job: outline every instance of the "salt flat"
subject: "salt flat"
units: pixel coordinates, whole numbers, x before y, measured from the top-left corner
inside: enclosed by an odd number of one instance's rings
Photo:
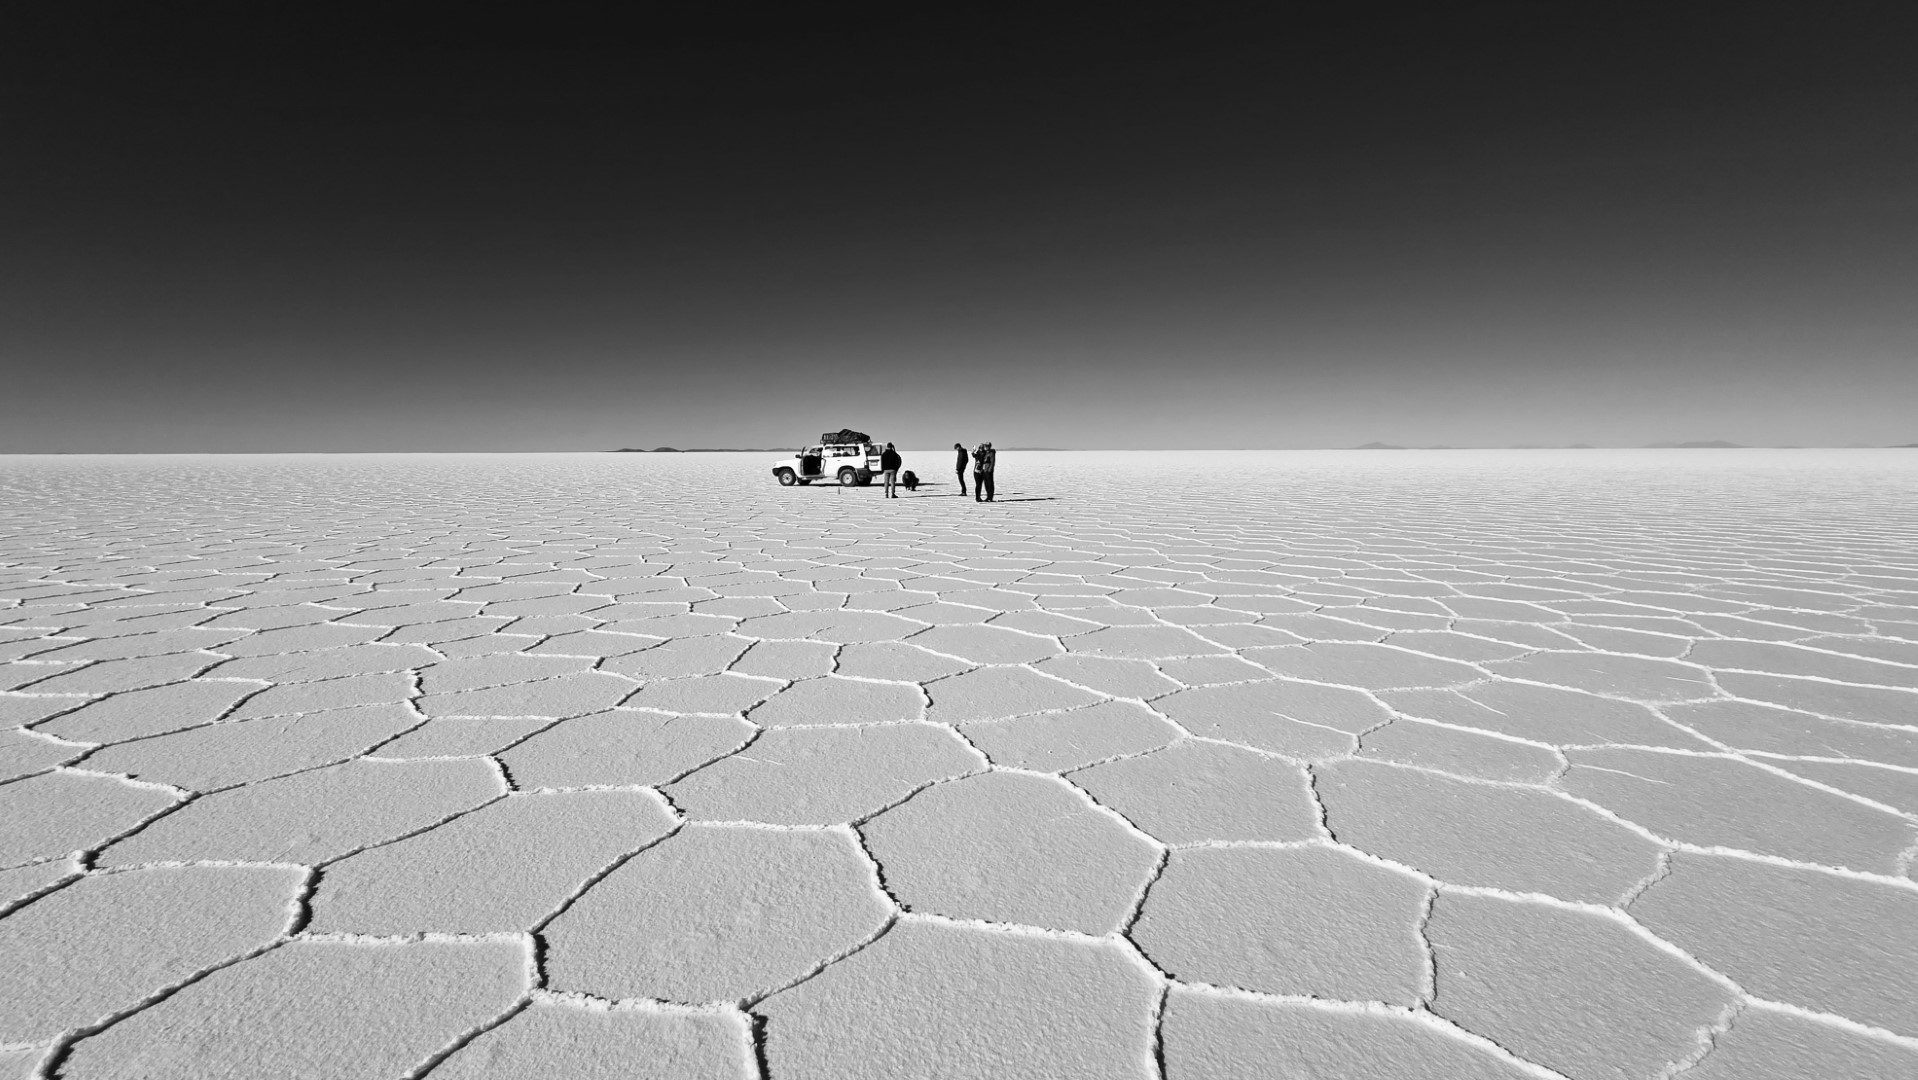
[[[941,450],[907,457],[934,485],[893,503],[873,488],[775,487],[764,455],[632,455],[10,458],[0,472],[0,1077],[1232,1077],[1911,1078],[1918,1062],[1918,451],[1755,451],[1003,454],[999,503],[956,498]]]

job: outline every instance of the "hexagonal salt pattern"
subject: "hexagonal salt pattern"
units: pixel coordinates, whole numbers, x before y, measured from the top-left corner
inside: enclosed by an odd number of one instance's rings
[[[435,458],[11,459],[0,463],[0,956],[0,1073],[49,1076],[1116,1077],[1907,1077],[1918,1066],[1918,544],[1918,461],[1880,453],[1053,455],[1006,452],[1000,502],[771,485],[757,456],[566,455]]]
[[[609,1008],[543,999],[463,1046],[430,1073],[437,1080],[504,1080],[540,1076],[562,1076],[572,1080],[628,1080],[636,1076],[657,1080],[754,1080],[747,1017],[737,1012],[666,1012],[636,1008]]]
[[[691,825],[627,861],[550,925],[548,967],[554,986],[611,999],[642,997],[686,1003],[754,998],[798,980],[820,962],[847,952],[882,929],[891,913],[850,835],[837,831]]]
[[[767,998],[757,1009],[768,1018],[766,1051],[770,1075],[873,1080],[906,1075],[1004,1077],[1026,1080],[1073,1076],[1144,1080],[1153,1075],[1151,1014],[1158,989],[1150,972],[1110,941],[1067,940],[1036,933],[982,932],[936,922],[905,921],[865,949],[823,971],[818,977]]]

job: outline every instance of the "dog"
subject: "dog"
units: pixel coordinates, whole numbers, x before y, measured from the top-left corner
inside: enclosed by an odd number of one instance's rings
[[[913,471],[907,470],[902,475],[899,482],[910,492],[915,491],[919,483],[919,479]]]

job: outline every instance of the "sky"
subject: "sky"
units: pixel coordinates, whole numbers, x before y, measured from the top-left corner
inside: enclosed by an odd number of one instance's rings
[[[847,426],[908,445],[1195,448],[1639,443],[1720,439],[1765,446],[1918,443],[1918,71],[1907,50],[1918,23],[1898,4],[1089,5],[1040,16],[1032,5],[969,6],[940,15],[792,4],[779,13],[561,15],[550,5],[238,5],[185,23],[172,6],[12,5],[0,21],[0,452],[438,451],[787,446]]]

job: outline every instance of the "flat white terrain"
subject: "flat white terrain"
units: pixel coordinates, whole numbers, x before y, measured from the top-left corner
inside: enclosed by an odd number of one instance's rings
[[[930,486],[891,502],[875,488],[776,487],[767,455],[0,458],[0,1077],[279,1078],[1255,1078],[1905,1078],[1918,1068],[1918,451],[1433,452],[1002,454],[998,503],[958,498],[942,451],[907,455]]]

